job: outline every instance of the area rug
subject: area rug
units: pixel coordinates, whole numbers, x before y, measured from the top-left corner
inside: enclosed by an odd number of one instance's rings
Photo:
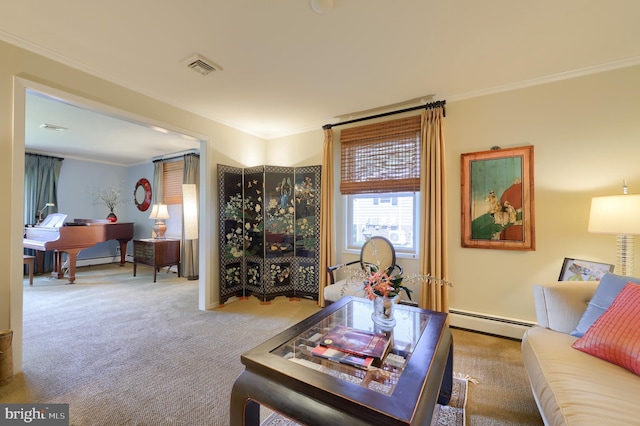
[[[466,424],[465,415],[465,410],[468,382],[470,380],[456,373],[453,380],[452,395],[449,405],[444,406],[436,403],[431,425],[436,426],[463,426]],[[266,419],[261,422],[261,426],[299,426],[299,424],[277,413],[267,410]]]

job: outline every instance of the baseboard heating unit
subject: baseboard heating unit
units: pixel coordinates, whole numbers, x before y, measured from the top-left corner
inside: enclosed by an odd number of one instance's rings
[[[491,316],[483,314],[460,310],[450,309],[450,325],[456,327],[518,339],[522,339],[524,332],[529,328],[536,325],[536,323],[519,320],[503,317]]]

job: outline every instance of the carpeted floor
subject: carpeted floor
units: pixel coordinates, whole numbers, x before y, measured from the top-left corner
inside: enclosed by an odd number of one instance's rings
[[[138,277],[132,277],[132,265],[122,267],[112,265],[78,268],[76,284],[67,286],[66,280],[53,280],[43,276],[36,277],[33,288],[24,280],[24,372],[16,375],[11,383],[0,387],[0,403],[70,403],[71,424],[81,426],[110,425],[229,425],[229,394],[236,377],[244,368],[239,359],[242,353],[319,310],[315,302],[307,300],[293,301],[279,297],[269,305],[260,305],[257,299],[227,303],[225,307],[206,312],[197,310],[198,283],[161,271],[154,285],[151,268],[138,268]],[[477,380],[478,384],[468,383],[466,425],[541,425],[522,365],[518,342],[454,329],[454,371],[461,372]]]
[[[229,396],[236,377],[243,369],[240,359],[241,354],[318,310],[314,301],[291,302],[285,298],[278,298],[270,305],[259,305],[255,299],[227,304],[224,308],[206,312],[197,310],[198,283],[160,272],[154,285],[151,268],[138,268],[138,276],[133,279],[131,264],[121,268],[117,266],[79,268],[75,285],[66,285],[64,280],[37,277],[32,288],[25,280],[24,295],[24,372],[16,375],[11,384],[0,387],[0,403],[26,402],[70,403],[71,425],[227,425],[229,421]]]
[[[445,406],[437,404],[436,406],[431,424],[433,426],[465,426],[465,406],[467,393],[468,379],[460,377],[454,377],[451,400],[449,404]],[[261,426],[300,426],[296,422],[276,413],[266,410],[260,415],[265,419],[261,422]]]
[[[466,409],[467,426],[517,425],[522,426],[542,426],[543,422],[536,406],[522,359],[520,341],[453,328],[452,331],[454,343],[454,371],[463,372],[470,376]]]

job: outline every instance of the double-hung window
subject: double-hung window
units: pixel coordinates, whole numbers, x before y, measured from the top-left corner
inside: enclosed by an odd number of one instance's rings
[[[416,254],[418,242],[419,213],[420,161],[420,116],[414,116],[342,130],[340,137],[341,149],[341,175],[340,192],[346,196],[347,206],[346,243],[348,249],[359,249],[368,236],[382,236],[390,239],[398,253]]]

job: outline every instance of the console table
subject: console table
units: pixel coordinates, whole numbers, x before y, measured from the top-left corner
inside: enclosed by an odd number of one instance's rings
[[[178,275],[180,278],[180,240],[174,239],[142,239],[133,241],[134,256],[133,271],[133,276],[136,277],[137,265],[140,264],[151,266],[154,268],[154,284],[156,281],[156,274],[160,267],[177,265]]]
[[[320,358],[309,353],[323,335],[338,324],[367,331],[376,331],[371,320],[372,304],[369,300],[347,296],[240,356],[245,369],[237,378],[232,389],[230,409],[230,425],[260,425],[260,403],[302,424],[322,426],[330,424],[369,425],[375,424],[396,425],[425,425],[430,423],[436,402],[447,405],[451,397],[452,379],[453,345],[451,332],[445,322],[447,314],[400,305],[395,308],[396,326],[388,333],[393,343],[390,354],[385,357],[381,366],[364,370]]]

